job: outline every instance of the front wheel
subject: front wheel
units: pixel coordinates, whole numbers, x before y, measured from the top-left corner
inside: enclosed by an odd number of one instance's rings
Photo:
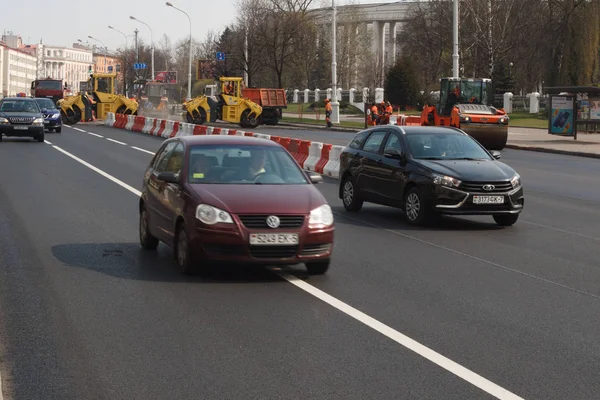
[[[245,109],[247,110],[244,110],[241,116],[240,122],[240,126],[244,128],[255,128],[259,125],[259,121],[255,114],[252,113],[250,109]]]
[[[74,125],[81,121],[82,115],[80,108],[77,106],[73,106],[72,109],[68,109],[65,111],[61,111],[61,115],[64,123],[68,125]]]
[[[330,260],[325,260],[327,261],[320,261],[310,262],[305,264],[308,272],[312,275],[320,275],[324,274],[328,271],[330,264]]]
[[[39,134],[36,138],[37,142],[44,142],[45,137],[44,133]]]
[[[517,221],[519,217],[519,214],[500,214],[496,215],[493,215],[494,220],[498,225],[503,226],[505,227],[514,225]]]
[[[190,247],[189,242],[184,223],[180,223],[177,233],[175,247],[174,245],[175,252],[175,256],[177,261],[178,267],[180,272],[187,275],[192,274],[194,269],[193,261],[193,255]]]
[[[424,223],[428,220],[429,216],[429,211],[427,208],[421,191],[418,187],[414,186],[406,193],[404,204],[404,211],[407,219],[410,224],[415,225],[420,225]]]
[[[342,186],[342,198],[343,204],[346,210],[352,212],[359,212],[363,205],[363,201],[359,197],[357,193],[351,177],[345,177],[341,184]]]

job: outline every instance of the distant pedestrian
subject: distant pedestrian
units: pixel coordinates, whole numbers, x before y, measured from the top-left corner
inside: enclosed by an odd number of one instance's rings
[[[328,128],[331,128],[332,127],[331,118],[332,110],[332,106],[330,100],[329,98],[325,99],[325,112],[326,124]]]

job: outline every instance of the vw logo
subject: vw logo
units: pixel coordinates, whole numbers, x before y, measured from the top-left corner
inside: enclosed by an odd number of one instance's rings
[[[490,184],[487,184],[483,186],[483,189],[487,191],[491,191],[495,189],[495,186]]]
[[[276,216],[269,216],[266,220],[266,222],[269,227],[274,229],[279,227],[280,223],[280,219]]]

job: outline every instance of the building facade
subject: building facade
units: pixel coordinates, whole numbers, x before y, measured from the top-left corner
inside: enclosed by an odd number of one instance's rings
[[[31,82],[37,78],[37,61],[36,57],[22,50],[9,47],[6,43],[0,42],[0,85],[2,97],[14,96],[19,93],[23,93],[30,95]]]

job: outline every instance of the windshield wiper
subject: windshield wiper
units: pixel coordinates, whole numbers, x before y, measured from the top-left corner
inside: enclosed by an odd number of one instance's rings
[[[426,160],[444,160],[448,158],[438,157],[420,157],[417,159]]]
[[[475,161],[486,160],[483,158],[479,158],[465,157],[461,157],[459,158],[450,158],[450,160],[468,160]]]

